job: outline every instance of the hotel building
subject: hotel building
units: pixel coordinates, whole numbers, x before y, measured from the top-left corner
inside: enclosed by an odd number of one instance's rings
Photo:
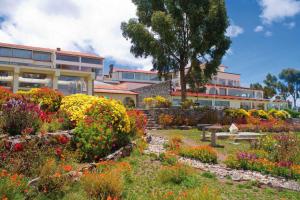
[[[280,100],[271,101],[263,98],[264,95],[262,90],[256,90],[249,88],[241,86],[241,75],[234,73],[226,72],[227,67],[222,65],[218,69],[217,75],[213,76],[209,83],[205,85],[205,92],[201,93],[187,92],[187,98],[192,100],[200,106],[207,106],[219,108],[229,107],[232,108],[257,109],[266,109],[273,108],[282,109],[287,107],[287,102]],[[173,90],[171,94],[171,98],[173,102],[173,105],[179,105],[181,101],[180,82],[179,83],[180,78],[178,73],[172,75],[173,86]],[[189,88],[186,89],[189,90]]]
[[[103,58],[97,55],[85,53],[60,50],[60,48],[54,49],[10,44],[0,43],[0,86],[6,87],[14,92],[21,90],[28,90],[32,88],[47,87],[59,90],[65,94],[84,93],[92,95],[94,90],[93,84],[95,79],[101,80],[103,77],[102,73],[103,69]]]

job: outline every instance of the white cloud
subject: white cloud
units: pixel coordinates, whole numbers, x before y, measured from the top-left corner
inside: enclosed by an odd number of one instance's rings
[[[130,52],[130,42],[123,38],[120,27],[122,21],[126,21],[130,18],[135,17],[136,8],[130,0],[62,0],[0,0],[1,4],[0,9],[0,16],[4,15],[6,19],[1,25],[0,34],[0,41],[5,42],[54,48],[59,47],[66,50],[93,50],[98,54],[105,57],[111,56],[119,63],[147,67],[152,66],[150,58],[146,59],[136,59]]]
[[[236,37],[241,34],[244,33],[244,29],[241,27],[234,24],[233,24],[229,26],[226,31],[226,35],[229,37]]]
[[[289,28],[287,29],[293,29],[296,25],[296,23],[294,22],[290,22],[288,23],[284,23],[285,26]]]
[[[278,22],[284,20],[285,18],[292,17],[300,13],[300,1],[296,0],[258,0],[259,4],[262,8],[262,12],[260,16],[262,18],[263,22],[263,23],[270,24],[273,22]]]
[[[266,37],[270,37],[274,34],[270,31],[266,31],[265,34]]]
[[[258,26],[254,29],[254,32],[262,32],[264,29],[264,27],[260,25]]]

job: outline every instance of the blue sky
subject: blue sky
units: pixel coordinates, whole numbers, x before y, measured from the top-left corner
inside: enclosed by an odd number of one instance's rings
[[[276,14],[277,7],[273,8],[275,11],[270,10],[264,17],[262,16],[263,10],[257,0],[226,0],[228,13],[231,23],[242,28],[243,32],[237,36],[232,38],[231,53],[222,60],[224,64],[230,67],[229,71],[240,73],[242,74],[242,80],[245,85],[247,85],[253,82],[261,82],[267,73],[278,74],[284,67],[292,67],[300,69],[300,15],[298,13],[291,16],[290,17],[288,11],[282,13],[278,10]],[[263,26],[263,31],[255,32],[257,26]],[[264,18],[272,21],[269,22],[264,22]],[[280,4],[277,6],[283,8]],[[259,27],[256,31],[261,30]]]
[[[87,1],[77,0],[45,0],[41,1],[33,0],[0,0],[0,41],[4,42],[54,48],[59,47],[63,49],[93,52],[106,58],[105,65],[106,72],[109,64],[113,63],[117,66],[148,69],[152,69],[151,59],[136,59],[130,52],[130,42],[125,40],[122,36],[120,25],[122,21],[126,21],[130,18],[135,17],[135,7],[130,0],[91,0]],[[242,73],[242,84],[246,86],[253,82],[262,82],[267,73],[277,74],[284,68],[289,67],[300,68],[300,0],[226,0],[231,25],[227,33],[232,39],[232,46],[223,60],[223,64],[229,66],[229,72]]]

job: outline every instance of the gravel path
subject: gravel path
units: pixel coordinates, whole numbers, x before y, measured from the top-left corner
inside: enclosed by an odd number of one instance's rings
[[[214,173],[218,178],[223,179],[230,176],[233,181],[257,181],[262,184],[277,188],[281,188],[288,189],[300,192],[300,184],[296,181],[284,179],[285,178],[274,177],[257,172],[245,170],[237,170],[228,168],[223,164],[209,164],[203,163],[197,160],[181,157],[177,160],[182,163],[186,164],[195,168]],[[165,152],[164,144],[168,142],[168,140],[162,137],[156,136],[151,136],[151,134],[148,138],[148,147],[145,151],[146,154],[153,153],[158,155],[161,153]]]

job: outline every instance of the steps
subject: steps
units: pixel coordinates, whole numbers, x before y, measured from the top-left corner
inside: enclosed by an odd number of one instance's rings
[[[141,111],[146,115],[147,119],[147,124],[146,129],[149,130],[156,130],[160,129],[160,127],[155,120],[150,114],[148,110],[139,110]]]

